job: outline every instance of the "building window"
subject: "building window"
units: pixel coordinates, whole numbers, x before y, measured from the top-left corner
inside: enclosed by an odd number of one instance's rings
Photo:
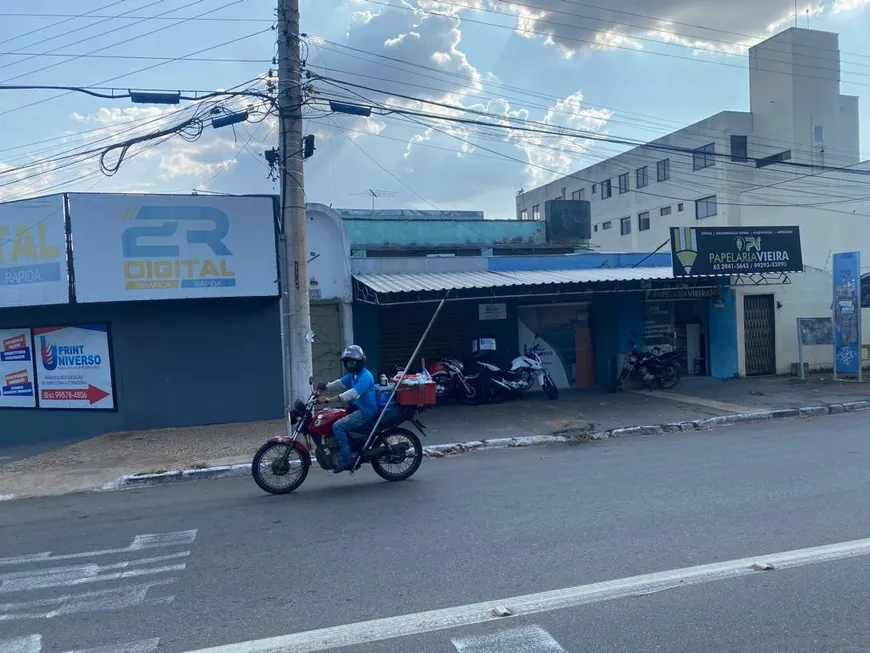
[[[677,210],[678,212],[682,212],[684,209],[684,204],[682,203],[678,203],[677,206]]]
[[[618,179],[619,189],[619,193],[622,194],[629,192],[629,173],[625,173],[620,175]]]
[[[578,200],[580,199],[579,194],[580,196],[580,191],[578,190],[572,192],[572,200]]]
[[[578,192],[578,199],[582,201],[585,201],[585,189],[580,189]]]
[[[644,231],[650,229],[650,216],[649,212],[643,212],[638,215],[638,231]]]
[[[611,221],[607,221],[607,222],[602,223],[602,230],[606,230],[611,229],[612,225]]]
[[[668,207],[662,207],[660,210],[660,214],[661,216],[665,216],[670,215],[672,211],[670,206],[666,206]]]
[[[566,199],[566,187],[562,187],[561,192],[561,199],[564,200]]]
[[[670,163],[669,159],[663,159],[665,160],[658,161],[656,166],[657,168],[657,181],[660,182],[666,181],[670,179]]]
[[[609,199],[612,195],[612,191],[611,180],[607,179],[601,183],[601,193],[602,199]]]
[[[642,188],[648,186],[648,168],[645,166],[636,170],[636,188]]]
[[[597,223],[593,228],[594,232],[597,232],[599,227],[598,227]]]
[[[592,186],[592,194],[596,194],[597,190],[597,184],[593,183]]]
[[[715,143],[711,143],[693,151],[693,168],[695,171],[714,166],[715,162]]]
[[[823,138],[824,130],[822,125],[814,125],[814,140],[817,144],[823,142]]]
[[[528,218],[528,210],[526,209],[522,209],[520,213],[520,219],[523,220],[527,220]]]
[[[631,233],[631,217],[625,217],[620,219],[620,227],[622,235],[627,235]]]
[[[731,161],[736,162],[748,162],[748,138],[744,135],[733,135],[730,137],[731,141]]]
[[[718,215],[717,214],[717,195],[707,197],[696,200],[696,219],[702,219]]]
[[[534,205],[532,209],[532,216],[534,220],[539,220],[541,216],[540,213],[540,205]]]

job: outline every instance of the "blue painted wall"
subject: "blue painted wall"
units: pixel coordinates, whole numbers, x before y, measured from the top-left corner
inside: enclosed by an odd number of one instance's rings
[[[17,308],[0,310],[0,329],[102,322],[110,324],[117,411],[18,409],[0,409],[0,446],[95,436],[110,431],[150,429],[280,418],[283,413],[283,389],[278,298],[240,299],[152,301]]]
[[[671,267],[671,258],[669,253],[657,253],[652,255],[640,253],[586,253],[574,255],[510,257],[506,256],[493,257],[487,258],[488,270],[493,271],[518,271],[585,269],[608,268],[620,268],[631,267],[639,263],[644,267]]]
[[[732,287],[719,283],[719,296],[722,301],[722,307],[716,307],[716,302],[712,300],[708,302],[708,320],[710,375],[716,378],[731,378],[738,373],[738,356],[736,294]]]
[[[448,247],[452,245],[536,244],[546,243],[546,229],[544,221],[494,220],[386,220],[366,219],[362,220],[344,219],[343,224],[350,244],[354,247],[426,246]]]
[[[366,356],[368,369],[377,371],[381,369],[380,324],[379,310],[378,306],[362,302],[353,302],[353,324],[354,342],[364,349]]]

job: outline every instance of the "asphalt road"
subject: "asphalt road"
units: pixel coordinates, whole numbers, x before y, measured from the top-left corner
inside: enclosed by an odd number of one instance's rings
[[[4,653],[176,653],[414,613],[384,641],[388,625],[347,627],[341,653],[489,653],[767,651],[847,652],[870,648],[870,583],[866,582],[868,555],[828,560],[818,557],[805,566],[727,576],[717,571],[691,583],[680,570],[654,592],[635,579],[596,595],[589,584],[690,567],[870,538],[866,509],[870,495],[870,416],[855,414],[715,430],[705,434],[655,436],[578,445],[492,452],[425,462],[418,475],[406,483],[386,484],[367,470],[350,479],[315,471],[298,493],[285,497],[264,496],[248,478],[139,490],[0,503],[0,650]],[[575,587],[574,604],[542,601],[539,611],[501,619],[473,617],[474,609],[461,608],[437,619],[419,612]],[[263,652],[265,647],[223,649],[222,653]]]

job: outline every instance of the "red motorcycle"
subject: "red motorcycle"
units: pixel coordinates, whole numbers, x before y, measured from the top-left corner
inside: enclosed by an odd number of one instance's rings
[[[436,395],[438,399],[446,399],[458,395],[462,402],[468,404],[477,404],[480,398],[479,387],[477,375],[472,376],[464,374],[464,363],[453,356],[445,356],[427,366],[427,371],[436,385]]]
[[[252,462],[252,475],[260,488],[271,494],[287,494],[298,488],[305,480],[311,465],[311,457],[302,437],[313,439],[315,459],[322,469],[333,470],[339,463],[339,450],[331,428],[334,423],[348,414],[348,409],[320,407],[316,404],[320,393],[313,389],[307,402],[297,400],[289,415],[294,428],[292,435],[272,438],[257,451]],[[419,395],[416,391],[403,389],[395,394],[398,403],[392,403],[387,407],[375,433],[371,433],[375,420],[350,433],[349,443],[353,462],[351,474],[365,464],[370,464],[377,474],[388,481],[400,481],[408,479],[419,469],[423,456],[422,443],[415,433],[399,426],[407,421],[425,436],[425,426],[416,418],[423,405],[414,399]]]

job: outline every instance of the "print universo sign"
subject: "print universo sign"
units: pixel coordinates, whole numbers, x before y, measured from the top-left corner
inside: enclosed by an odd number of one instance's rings
[[[84,303],[152,299],[246,296],[272,296],[277,294],[277,270],[272,199],[265,197],[141,196],[136,195],[73,195],[69,196],[77,301]]]

